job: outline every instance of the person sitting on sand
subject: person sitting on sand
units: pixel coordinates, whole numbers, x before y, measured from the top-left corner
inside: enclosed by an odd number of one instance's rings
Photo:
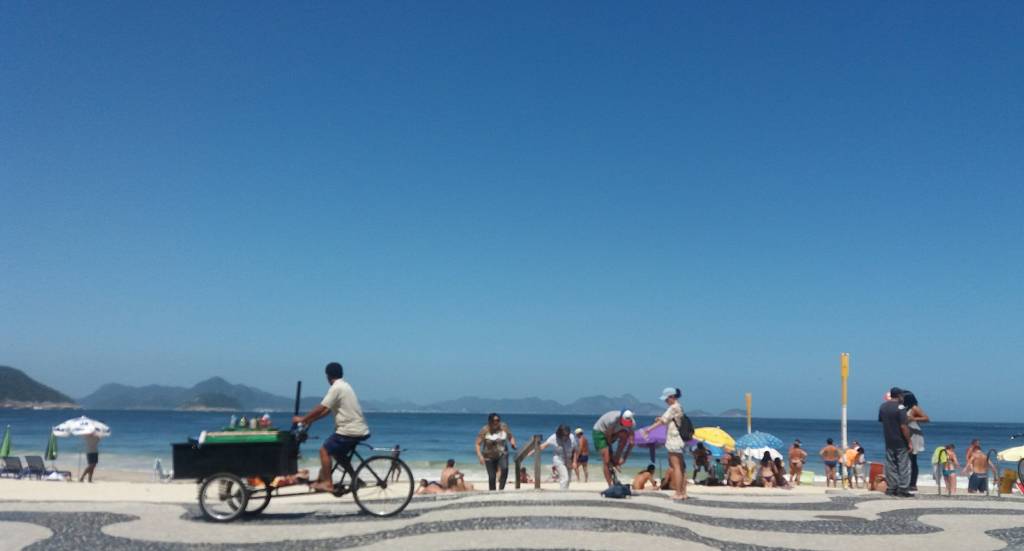
[[[653,490],[658,490],[659,486],[654,477],[655,469],[656,471],[655,465],[649,464],[647,468],[636,475],[633,479],[631,486],[633,490],[642,491],[649,484]]]
[[[796,485],[800,485],[800,479],[807,456],[807,452],[802,449],[800,440],[795,440],[789,450],[789,463],[790,469],[789,482]]]
[[[836,470],[840,455],[839,449],[834,444],[833,439],[828,438],[824,447],[820,450],[819,454],[823,460],[825,467],[826,486],[836,486]]]
[[[521,467],[519,471],[519,482],[522,484],[528,484],[533,482],[532,478],[528,473],[527,469],[525,467]]]
[[[783,463],[782,458],[775,458],[773,461],[773,480],[776,487],[785,488],[791,488],[786,479],[786,474]]]
[[[713,465],[711,467],[710,473],[708,477],[707,484],[709,486],[717,486],[724,485],[725,481],[725,467],[723,464],[721,459],[716,458]]]
[[[743,487],[745,484],[746,473],[738,457],[733,457],[727,470],[728,484],[731,487]]]
[[[442,471],[440,478],[440,482],[447,490],[458,492],[465,492],[473,490],[473,485],[465,480],[464,474],[456,468],[454,459],[447,459],[446,466]]]
[[[774,479],[775,477],[774,464],[772,460],[770,452],[765,451],[760,461],[759,470],[760,477],[765,488],[770,488],[774,487]]]
[[[447,493],[449,492],[437,481],[428,481],[425,479],[420,479],[418,488],[415,493],[417,495],[423,495]]]

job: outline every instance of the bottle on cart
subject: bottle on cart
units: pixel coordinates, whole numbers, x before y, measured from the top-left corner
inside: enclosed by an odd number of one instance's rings
[[[243,415],[240,419],[238,424],[238,428],[247,428],[248,426],[248,422],[247,418]]]
[[[237,427],[237,417],[236,415],[232,415],[229,422],[228,427],[233,428]]]

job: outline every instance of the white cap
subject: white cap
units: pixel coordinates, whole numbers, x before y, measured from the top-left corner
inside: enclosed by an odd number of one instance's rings
[[[634,423],[634,415],[632,411],[628,409],[622,411],[620,418],[620,422],[623,426],[628,427],[632,427]]]
[[[660,400],[664,401],[671,396],[676,396],[677,390],[675,387],[665,387],[662,392]]]

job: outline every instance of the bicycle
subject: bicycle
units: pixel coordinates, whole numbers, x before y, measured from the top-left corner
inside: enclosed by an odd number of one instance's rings
[[[198,500],[201,512],[207,519],[217,522],[233,521],[243,515],[250,516],[262,513],[273,497],[291,497],[319,493],[300,484],[271,486],[275,477],[296,474],[299,447],[307,438],[305,426],[291,431],[281,431],[278,442],[223,444],[200,446],[192,443],[174,444],[175,478],[195,478],[200,484]],[[351,493],[356,504],[364,513],[378,517],[390,517],[402,512],[414,496],[415,484],[411,470],[400,457],[401,448],[376,448],[361,442],[362,447],[374,452],[389,452],[385,455],[362,456],[356,447],[346,457],[351,472],[334,459],[332,469],[333,495],[338,498]],[[353,458],[359,463],[352,468]]]
[[[1018,486],[1024,491],[1024,457],[1022,457],[1017,463]],[[1013,440],[1019,438],[1024,438],[1024,433],[1020,433],[1009,436],[1012,441]]]

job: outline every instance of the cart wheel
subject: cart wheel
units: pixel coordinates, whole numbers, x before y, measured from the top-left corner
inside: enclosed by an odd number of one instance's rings
[[[218,473],[207,478],[200,487],[199,494],[199,506],[204,516],[211,521],[220,522],[232,521],[245,512],[248,500],[248,493],[242,481],[238,476],[228,473]]]
[[[386,456],[374,456],[365,460],[356,470],[353,495],[358,506],[366,513],[380,517],[388,517],[399,513],[409,504],[414,492],[414,482],[411,471],[407,465],[399,459]]]
[[[246,507],[244,511],[244,515],[249,516],[254,516],[264,511],[269,504],[272,496],[269,488],[267,489],[261,489],[254,492],[250,492]]]
[[[1018,475],[1018,483],[1024,483],[1024,459],[1019,460],[1017,465]]]

